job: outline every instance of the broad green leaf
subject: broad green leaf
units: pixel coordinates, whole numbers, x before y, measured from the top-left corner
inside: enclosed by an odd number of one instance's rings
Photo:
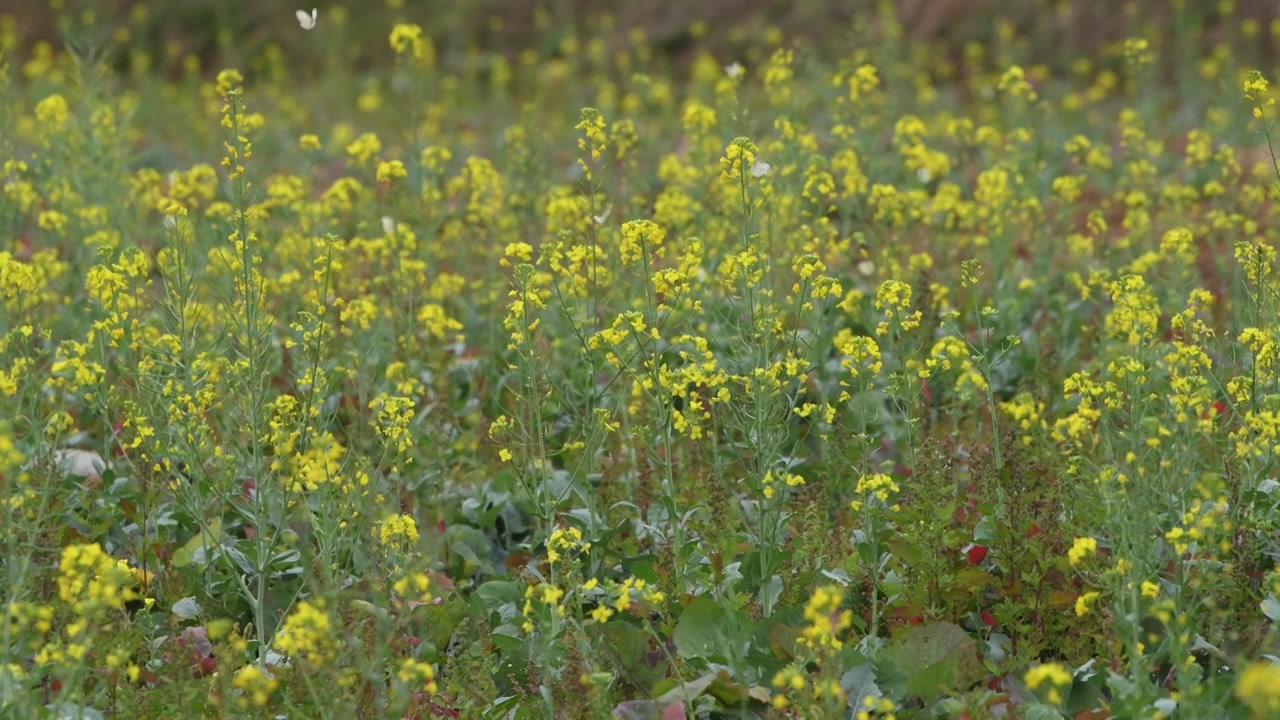
[[[215,518],[209,522],[206,532],[199,532],[173,554],[171,561],[171,567],[182,567],[191,563],[194,559],[197,552],[203,548],[211,548],[219,544],[222,537],[222,523],[220,518]]]
[[[656,699],[657,704],[664,707],[672,703],[682,703],[687,699],[691,701],[696,699],[709,689],[722,674],[729,681],[727,670],[718,670],[706,674],[694,680],[683,684],[679,684]]]
[[[1264,615],[1273,622],[1280,622],[1280,601],[1273,595],[1269,594],[1262,602],[1260,606]]]
[[[742,613],[738,611],[730,611],[720,604],[705,596],[697,598],[684,609],[673,632],[673,639],[679,654],[686,659],[711,657],[726,651],[726,640],[737,636],[737,630],[742,626]]]
[[[949,691],[963,691],[983,677],[986,672],[977,653],[977,643],[964,629],[952,623],[937,622],[912,627],[892,642],[885,652],[907,676],[907,690],[910,695],[920,697],[930,704]]]
[[[865,707],[863,703],[868,698],[876,699],[882,697],[883,693],[876,682],[876,673],[872,663],[866,662],[848,671],[841,677],[840,684],[841,689],[849,700],[849,707],[856,712],[861,710]]]
[[[1023,705],[1019,707],[1023,718],[1026,720],[1062,720],[1066,717],[1054,706],[1041,703],[1032,703],[1034,704]]]
[[[773,610],[783,590],[783,582],[780,575],[775,574],[766,582],[761,587],[759,593],[759,600],[764,617],[769,617],[773,614]]]
[[[617,671],[630,683],[646,693],[652,693],[657,683],[665,677],[670,663],[660,650],[651,656],[649,646],[649,634],[642,628],[620,622],[611,622],[601,628],[598,648],[612,660]]]

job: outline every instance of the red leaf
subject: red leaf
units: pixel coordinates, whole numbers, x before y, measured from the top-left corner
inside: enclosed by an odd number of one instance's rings
[[[971,565],[977,565],[983,562],[988,554],[989,548],[983,545],[972,544],[966,552]]]
[[[981,619],[987,626],[992,627],[996,626],[997,622],[993,614],[988,611],[984,610],[981,614]]]
[[[1208,419],[1225,415],[1226,411],[1226,406],[1224,402],[1219,400],[1213,403],[1210,410],[1201,413],[1201,419]]]
[[[687,716],[682,702],[676,702],[665,707],[663,711],[662,720],[686,720]]]

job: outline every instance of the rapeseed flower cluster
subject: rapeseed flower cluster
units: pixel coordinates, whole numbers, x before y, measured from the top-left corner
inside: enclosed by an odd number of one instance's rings
[[[1027,671],[1023,679],[1029,689],[1033,691],[1040,691],[1043,687],[1044,697],[1048,702],[1055,705],[1061,703],[1064,698],[1062,691],[1073,683],[1072,674],[1060,663],[1046,663],[1034,666]]]

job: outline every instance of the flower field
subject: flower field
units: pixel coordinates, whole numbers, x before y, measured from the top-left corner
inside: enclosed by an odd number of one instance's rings
[[[554,42],[510,51],[458,47],[391,11],[384,26],[335,7],[283,18],[278,38],[244,49],[223,33],[216,58],[140,39],[146,5],[116,20],[65,10],[59,42],[26,42],[12,18],[0,22],[0,719],[827,718],[1280,719],[1280,204],[1280,111],[1266,48],[1280,39],[1280,24],[1230,18],[1214,36],[1188,20],[1049,63],[1028,34],[996,21],[990,42],[953,47],[912,40],[885,3],[870,21],[819,47],[775,31],[737,38],[734,55],[695,52],[679,63],[602,16],[568,27],[539,11],[536,29]],[[691,25],[692,47],[716,28]]]

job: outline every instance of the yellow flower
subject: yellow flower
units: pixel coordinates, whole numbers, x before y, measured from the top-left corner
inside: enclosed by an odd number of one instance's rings
[[[1267,91],[1269,83],[1259,70],[1252,70],[1247,73],[1243,86],[1243,91],[1246,98],[1256,100]]]
[[[363,165],[367,163],[382,150],[382,144],[375,133],[364,133],[346,146],[346,153],[358,164]]]
[[[656,224],[648,220],[636,220],[627,222],[622,225],[622,239],[619,249],[619,259],[625,265],[648,257],[661,256],[661,246],[665,238],[665,231]]]
[[[1235,682],[1235,694],[1253,710],[1257,717],[1276,717],[1280,712],[1280,665],[1269,661],[1258,661],[1252,663],[1240,672]]]
[[[244,709],[250,705],[265,706],[269,701],[271,695],[279,685],[279,681],[266,673],[256,665],[251,664],[243,667],[237,672],[233,680],[233,686],[244,693],[237,701],[237,705]]]
[[[1050,704],[1059,704],[1063,698],[1061,690],[1072,685],[1072,675],[1061,663],[1049,663],[1039,665],[1028,670],[1023,678],[1027,687],[1034,691],[1046,683],[1050,686],[1045,697]]]
[[[430,589],[430,578],[426,573],[419,572],[406,575],[395,581],[392,585],[393,593],[402,598],[417,597],[422,603],[431,600]]]
[[[772,681],[774,687],[784,691],[786,690],[797,691],[802,690],[805,686],[805,678],[802,672],[794,666],[787,666],[776,673]]]
[[[1097,540],[1091,537],[1077,538],[1073,541],[1072,547],[1068,552],[1068,556],[1070,563],[1073,567],[1081,564],[1085,558],[1097,551]]]
[[[727,180],[738,180],[745,177],[743,173],[748,173],[755,163],[756,159],[757,146],[747,137],[737,137],[727,145],[719,162],[721,170],[721,178]]]
[[[379,182],[390,182],[396,179],[401,179],[407,177],[407,171],[402,161],[398,160],[392,160],[388,161],[380,161],[376,171],[376,180]]]
[[[804,610],[804,617],[810,624],[803,629],[800,642],[811,647],[828,647],[834,650],[839,650],[844,646],[838,636],[852,625],[852,610],[839,611],[844,599],[843,589],[836,585],[816,587]]]
[[[1024,70],[1020,66],[1014,65],[1007,69],[998,82],[998,90],[1014,97],[1025,97],[1032,102],[1038,98],[1032,86],[1025,78]]]
[[[379,529],[380,543],[385,546],[394,543],[402,542],[407,545],[411,545],[419,541],[419,534],[415,520],[412,516],[403,514],[389,515],[382,523]]]
[[[868,695],[862,700],[862,707],[855,716],[856,720],[872,720],[872,718],[882,718],[885,720],[892,720],[895,716],[891,714],[896,707],[892,700],[883,697],[879,698]]]
[[[122,608],[125,602],[136,599],[136,580],[127,563],[110,558],[97,543],[80,545],[72,545],[63,549],[59,566],[59,598],[70,605],[83,618],[96,618],[108,610]]]
[[[324,609],[323,604],[301,601],[295,608],[278,632],[273,644],[282,652],[289,655],[304,658],[316,665],[321,665],[334,655],[335,636],[330,617]]]
[[[888,503],[891,495],[899,492],[899,488],[890,475],[880,473],[864,476],[860,478],[855,489],[855,494],[861,498],[873,498],[881,503]],[[863,500],[856,500],[851,503],[851,508],[856,511],[863,507]]]
[[[1075,605],[1075,614],[1078,616],[1083,616],[1087,614],[1099,596],[1100,593],[1096,591],[1089,591],[1077,597]]]
[[[226,96],[233,90],[237,89],[243,82],[243,76],[237,69],[224,69],[217,74],[216,81],[216,91],[219,96]]]
[[[411,658],[406,658],[401,661],[396,677],[403,683],[412,686],[422,685],[430,695],[438,692],[438,686],[435,680],[435,670],[433,665],[415,660]]]
[[[69,107],[65,98],[59,94],[53,94],[41,100],[35,107],[35,115],[43,128],[56,130],[64,127],[69,117]]]
[[[429,58],[429,44],[423,37],[422,29],[419,25],[402,23],[394,26],[389,37],[390,46],[399,57],[409,53],[416,59],[420,60]]]

